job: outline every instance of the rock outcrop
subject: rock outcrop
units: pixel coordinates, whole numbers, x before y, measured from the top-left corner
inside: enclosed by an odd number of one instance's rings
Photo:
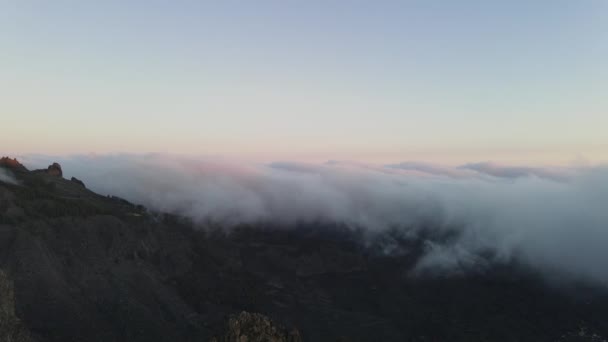
[[[47,173],[48,174],[52,176],[61,177],[63,176],[61,165],[57,163],[54,163],[48,167],[46,171]]]
[[[230,316],[223,336],[211,338],[211,342],[301,342],[302,340],[298,330],[294,329],[289,331],[283,327],[274,323],[271,319],[261,314],[243,311],[239,314]]]
[[[0,167],[2,167],[13,170],[14,171],[27,171],[27,167],[26,169],[20,162],[16,160],[18,159],[6,157],[2,157],[1,159],[0,157]]]
[[[71,176],[71,181],[81,186],[86,188],[86,187],[83,181],[79,180],[78,178],[72,177]]]

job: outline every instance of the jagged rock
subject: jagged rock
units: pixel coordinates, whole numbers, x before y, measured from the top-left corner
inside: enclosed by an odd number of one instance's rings
[[[229,318],[224,335],[220,337],[213,337],[210,342],[301,342],[302,340],[298,330],[294,328],[290,331],[281,326],[277,325],[267,317],[261,314],[244,311],[237,315],[233,315]]]
[[[46,173],[52,176],[61,177],[63,176],[61,165],[57,163],[54,163],[48,167]]]
[[[80,180],[74,177],[71,177],[71,181],[81,186],[86,188],[85,183]]]
[[[19,171],[27,171],[27,167],[26,169],[16,158],[15,158],[4,157],[0,158],[0,167],[8,168],[9,169]]]
[[[0,269],[0,341],[23,342],[30,342],[32,340],[28,332],[16,316],[15,311],[15,300],[13,284],[7,275]]]

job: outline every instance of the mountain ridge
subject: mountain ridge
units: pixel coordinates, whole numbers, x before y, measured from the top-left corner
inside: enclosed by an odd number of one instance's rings
[[[259,312],[286,329],[296,328],[304,341],[596,341],[607,335],[608,296],[605,290],[575,283],[566,289],[546,284],[547,280],[525,266],[516,264],[493,264],[490,268],[462,274],[414,275],[413,270],[427,242],[441,237],[427,236],[411,239],[394,230],[374,237],[334,223],[305,223],[284,227],[279,224],[248,224],[225,230],[221,227],[202,227],[180,216],[155,212],[117,197],[99,195],[74,181],[65,179],[52,168],[30,171],[14,159],[1,158],[0,165],[14,174],[18,184],[0,182],[0,266],[12,294],[7,297],[14,306],[13,318],[35,341],[206,341],[231,335],[225,328],[244,310],[254,316],[243,315],[244,321],[268,326],[270,321],[255,315]],[[399,253],[388,253],[382,248],[388,240],[398,246]]]

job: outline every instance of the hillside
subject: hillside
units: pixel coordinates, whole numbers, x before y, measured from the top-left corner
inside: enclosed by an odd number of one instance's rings
[[[604,341],[608,333],[608,291],[585,284],[562,284],[555,286],[533,271],[514,262],[466,273],[414,275],[412,271],[427,239],[441,239],[431,236],[408,239],[397,231],[371,235],[334,223],[304,223],[287,227],[272,223],[241,226],[228,230],[218,226],[199,226],[184,218],[164,213],[155,213],[123,199],[94,193],[80,179],[63,179],[60,165],[54,164],[47,169],[29,171],[15,159],[2,158],[0,166],[15,181],[0,179],[0,338],[22,341],[233,341],[246,330],[252,342],[256,334],[275,341],[480,341]],[[380,246],[388,239],[399,252],[386,253]]]

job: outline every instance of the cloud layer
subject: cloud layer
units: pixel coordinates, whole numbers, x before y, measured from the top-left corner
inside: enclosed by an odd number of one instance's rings
[[[321,165],[283,162],[262,165],[222,160],[156,155],[105,155],[62,158],[31,156],[23,158],[28,167],[44,167],[55,160],[61,163],[66,177],[75,176],[81,179],[92,189],[100,193],[117,195],[154,209],[188,216],[199,222],[216,221],[228,226],[243,223],[270,221],[288,224],[300,221],[331,221],[379,232],[391,228],[414,234],[422,228],[440,231],[457,230],[459,237],[443,244],[429,244],[429,250],[418,267],[442,268],[476,264],[482,251],[492,251],[496,259],[506,261],[516,259],[542,271],[556,275],[580,278],[608,285],[608,270],[603,263],[608,260],[608,168],[601,167],[549,169],[525,167],[505,167],[490,163],[470,164],[459,167],[444,167],[419,163],[406,163],[384,166],[332,161]]]

